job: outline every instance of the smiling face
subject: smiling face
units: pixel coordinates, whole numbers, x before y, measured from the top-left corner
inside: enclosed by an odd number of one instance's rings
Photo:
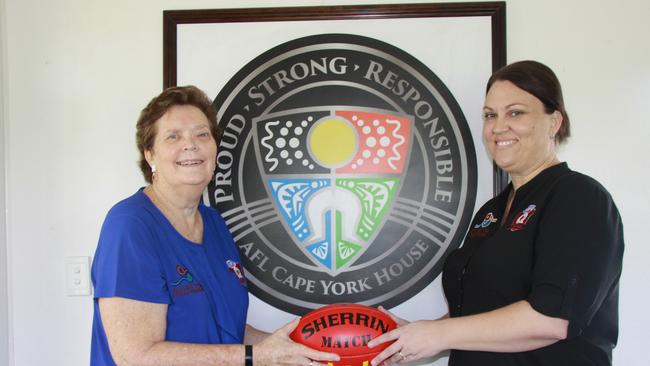
[[[554,137],[562,122],[562,116],[560,112],[546,113],[542,102],[531,94],[521,89],[509,81],[496,81],[487,92],[483,113],[484,117],[483,134],[484,142],[491,156],[498,166],[510,174],[514,182],[520,178],[524,178],[524,183],[542,170],[554,164],[556,160]]]
[[[156,134],[152,149],[145,151],[145,157],[148,163],[156,167],[156,177],[153,184],[163,184],[168,186],[191,185],[206,187],[211,179],[214,172],[217,147],[211,132],[208,119],[199,108],[189,105],[178,105],[170,108],[156,123]]]

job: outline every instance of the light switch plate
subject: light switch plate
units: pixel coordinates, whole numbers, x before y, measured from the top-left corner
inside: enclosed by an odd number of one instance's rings
[[[90,267],[90,258],[86,256],[81,256],[77,257],[65,257],[66,285],[66,294],[69,296],[86,296],[91,294]]]

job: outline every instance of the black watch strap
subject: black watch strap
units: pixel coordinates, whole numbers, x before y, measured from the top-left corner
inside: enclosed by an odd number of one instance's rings
[[[251,345],[245,345],[245,366],[253,366],[253,346]]]

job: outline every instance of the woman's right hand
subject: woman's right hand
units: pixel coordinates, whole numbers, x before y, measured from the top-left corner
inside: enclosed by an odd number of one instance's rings
[[[300,317],[296,319],[277,330],[262,341],[254,346],[253,355],[254,364],[266,366],[276,365],[317,366],[327,366],[327,361],[338,361],[340,358],[337,354],[318,351],[292,341],[289,337],[289,335],[299,323]]]

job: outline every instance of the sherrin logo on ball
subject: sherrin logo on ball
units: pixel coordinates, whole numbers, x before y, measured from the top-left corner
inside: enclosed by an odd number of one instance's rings
[[[373,339],[396,328],[397,324],[388,315],[373,307],[355,304],[334,304],[319,308],[303,316],[298,325],[290,335],[290,338],[296,342],[320,351],[336,353],[341,357],[340,361],[327,364],[331,366],[369,366],[372,359],[385,348],[389,346],[392,342],[387,342],[370,349],[367,344]]]

